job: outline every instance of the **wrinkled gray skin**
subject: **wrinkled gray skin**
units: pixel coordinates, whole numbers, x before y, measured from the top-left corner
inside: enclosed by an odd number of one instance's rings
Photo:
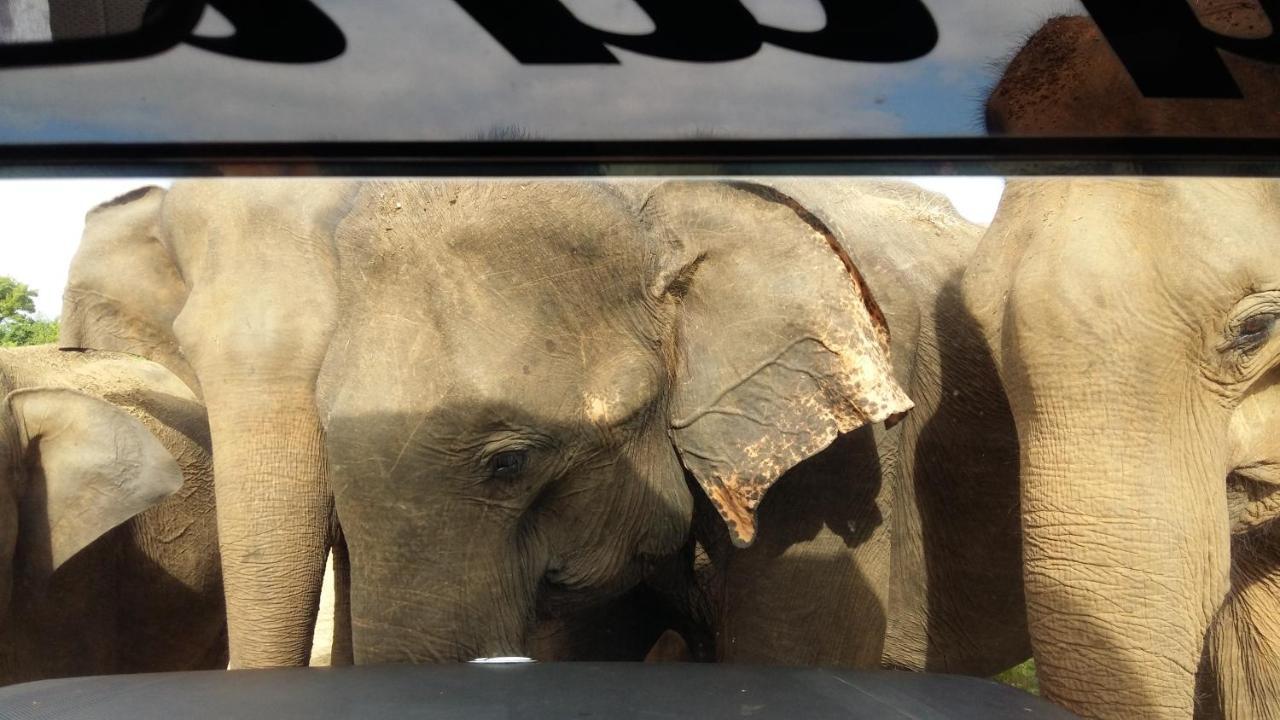
[[[539,630],[604,601],[634,602],[637,582],[686,548],[693,510],[688,474],[739,543],[753,538],[756,507],[775,478],[846,431],[893,416],[911,405],[892,379],[885,355],[887,335],[874,302],[825,230],[772,194],[709,183],[614,191],[599,183],[373,183],[213,181],[123,198],[92,214],[68,284],[62,344],[125,347],[164,361],[204,393],[219,467],[218,504],[234,664],[304,664],[327,546],[333,539],[332,500],[350,551],[351,631],[356,662],[448,660],[582,648],[569,632]]]
[[[1027,607],[1042,691],[1050,698],[1089,717],[1280,717],[1280,562],[1277,517],[1280,458],[1280,183],[1254,180],[1108,179],[1013,181],[963,283],[966,302],[985,331],[1009,396],[1020,440]]]
[[[831,228],[873,289],[891,329],[894,374],[916,405],[900,425],[865,427],[839,439],[831,448],[789,472],[772,490],[761,510],[759,539],[750,549],[734,549],[713,531],[703,535],[711,557],[700,573],[708,608],[702,613],[716,635],[714,656],[724,661],[896,668],[990,675],[1030,657],[1023,602],[1018,514],[1018,446],[1012,418],[981,331],[963,305],[958,284],[983,230],[960,217],[945,198],[907,183],[824,179],[766,179],[800,202]]]
[[[224,668],[227,660],[226,630],[217,542],[208,431],[203,408],[181,381],[158,365],[136,357],[107,352],[63,353],[50,346],[0,350],[0,425],[3,429],[0,493],[0,684],[76,675]]]
[[[132,352],[160,363],[182,378],[206,404],[218,477],[216,488],[220,548],[226,586],[231,665],[241,667],[307,664],[327,551],[338,539],[321,430],[314,403],[314,384],[336,320],[336,277],[331,235],[355,187],[352,183],[321,181],[211,181],[177,182],[170,190],[143,188],[101,205],[87,215],[84,237],[68,273],[59,346]],[[336,570],[343,574],[341,543],[334,546]],[[344,657],[340,642],[334,656]]]
[[[350,549],[352,630],[355,662],[440,661],[525,653],[535,618],[552,617],[618,596],[686,545],[694,508],[686,470],[739,543],[753,540],[755,506],[776,476],[827,446],[839,432],[886,418],[910,406],[889,375],[877,309],[822,228],[764,189],[741,189],[718,183],[666,183],[647,192],[613,191],[601,183],[368,183],[336,234],[343,277],[341,319],[318,382],[338,513]]]

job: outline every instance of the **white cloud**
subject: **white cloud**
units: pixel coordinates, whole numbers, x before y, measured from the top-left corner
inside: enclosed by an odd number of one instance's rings
[[[62,294],[69,265],[81,238],[85,214],[96,205],[138,187],[149,184],[168,185],[170,181],[140,178],[94,180],[82,179],[0,180],[0,261],[0,275],[7,275],[37,290],[36,307],[39,314],[48,318],[57,317],[61,311]]]

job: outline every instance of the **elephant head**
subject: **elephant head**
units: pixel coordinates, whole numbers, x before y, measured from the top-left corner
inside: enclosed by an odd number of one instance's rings
[[[338,514],[350,551],[355,661],[443,661],[525,653],[532,621],[618,596],[688,541],[696,491],[705,494],[739,545],[752,542],[756,509],[767,488],[793,465],[827,447],[839,433],[904,412],[911,404],[893,380],[887,357],[888,331],[871,295],[827,228],[787,196],[759,186],[693,182],[618,189],[601,183],[543,181],[528,183],[369,183],[336,235],[342,273],[341,316],[318,385]]]
[[[133,353],[161,364],[178,376],[199,396],[200,385],[171,328],[186,301],[189,288],[163,239],[161,211],[167,191],[155,186],[145,186],[103,203],[87,213],[83,237],[72,262],[64,295],[59,342],[61,348],[102,350]]]
[[[1254,180],[1158,179],[1056,179],[1013,181],[963,283],[966,300],[992,346],[1016,421],[1021,454],[1025,578],[1030,627],[1044,694],[1088,716],[1106,717],[1272,716],[1280,699],[1280,596],[1276,592],[1280,454],[1280,183]]]
[[[184,477],[176,461],[156,437],[136,417],[105,401],[66,386],[65,381],[48,383],[30,363],[31,353],[24,350],[0,350],[0,390],[5,396],[0,411],[0,460],[4,469],[0,476],[0,628],[9,629],[11,604],[16,597],[35,598],[62,565],[107,532],[181,489]]]

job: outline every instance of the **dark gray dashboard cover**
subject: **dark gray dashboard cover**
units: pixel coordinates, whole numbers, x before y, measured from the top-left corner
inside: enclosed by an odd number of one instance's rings
[[[52,680],[0,688],[0,718],[20,720],[201,720],[217,718],[262,718],[266,720],[333,720],[355,718],[429,718],[441,720],[668,719],[750,718],[754,720],[968,719],[1058,720],[1076,716],[1022,691],[984,679],[905,672],[864,672],[724,665],[567,663],[513,665],[375,666],[155,674]]]

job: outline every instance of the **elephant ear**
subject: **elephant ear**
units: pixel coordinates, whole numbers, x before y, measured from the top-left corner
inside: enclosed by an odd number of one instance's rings
[[[5,401],[16,422],[18,447],[25,483],[21,493],[19,525],[29,578],[38,582],[46,580],[62,564],[105,533],[181,489],[184,480],[176,460],[138,419],[104,401],[67,388],[33,388],[11,392]]]
[[[791,198],[765,186],[743,183],[672,182],[657,188],[643,206],[645,220],[664,240],[653,293],[674,306],[678,356],[670,425],[672,438],[686,469],[694,476],[726,522],[735,545],[749,546],[756,533],[755,513],[767,489],[790,468],[827,447],[839,434],[904,413],[913,405],[892,377],[887,323],[856,268],[828,228]]]
[[[69,269],[59,326],[59,347],[66,350],[91,349],[124,352],[141,356],[163,365],[181,378],[199,397],[201,391],[194,372],[181,352],[172,325],[187,301],[188,288],[168,248],[162,243],[159,230],[166,191],[156,186],[141,187],[100,205],[88,212],[81,241]]]

